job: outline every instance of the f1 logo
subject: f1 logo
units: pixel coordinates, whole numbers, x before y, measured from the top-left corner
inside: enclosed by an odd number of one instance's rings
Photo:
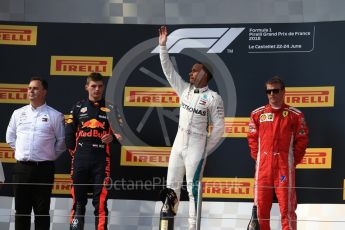
[[[231,42],[246,28],[188,28],[184,29],[178,29],[173,32],[168,36],[167,47],[169,53],[180,53],[183,49],[188,48],[209,48],[207,53],[220,53],[227,47],[231,44]],[[150,53],[159,53],[159,46],[158,46]]]

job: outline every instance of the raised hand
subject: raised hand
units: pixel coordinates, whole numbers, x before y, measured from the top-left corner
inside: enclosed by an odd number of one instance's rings
[[[159,45],[164,46],[166,45],[167,40],[167,36],[168,34],[166,26],[161,26],[159,29]]]

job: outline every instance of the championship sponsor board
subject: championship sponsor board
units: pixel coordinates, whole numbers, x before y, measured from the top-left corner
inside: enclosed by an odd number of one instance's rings
[[[27,98],[27,89],[28,85],[26,84],[0,84],[0,103],[5,103],[24,104],[28,104],[29,102]]]
[[[241,198],[246,199],[253,198],[254,190],[254,178],[202,178],[203,188],[203,198]]]
[[[335,87],[333,86],[321,86],[319,87],[286,87],[285,99],[285,103],[292,106],[297,107],[333,107],[334,105],[334,101]]]
[[[138,166],[161,167],[167,167],[168,165],[171,148],[172,147],[158,147],[136,146],[122,146],[121,149],[121,165],[130,166]]]
[[[16,161],[14,157],[14,150],[6,143],[0,143],[0,161],[3,163],[15,163]]]
[[[124,106],[150,107],[176,107],[180,106],[179,99],[178,95],[177,95],[175,90],[169,87],[126,87],[124,95]]]
[[[37,26],[33,26],[13,25],[0,25],[0,44],[9,45],[36,45],[37,43]]]
[[[96,72],[100,73],[104,76],[112,76],[112,71],[113,57],[103,57],[81,56],[51,56],[51,60],[50,73],[52,75],[77,76],[86,76],[92,72]]]
[[[224,133],[223,137],[227,137],[246,138],[247,136],[248,131],[249,133],[249,124],[250,118],[244,117],[225,117],[224,120]]]
[[[301,169],[331,169],[332,167],[332,148],[306,148],[306,153],[303,158],[300,164],[298,164],[296,168]]]
[[[71,181],[71,176],[68,174],[55,174],[54,177],[54,183],[52,191],[52,194],[70,194],[71,186],[72,182]]]
[[[303,179],[311,187],[327,186],[336,188],[344,179],[344,169],[341,165],[345,158],[342,149],[341,133],[344,128],[341,124],[342,106],[345,97],[340,89],[335,96],[335,87],[343,86],[345,80],[341,77],[344,46],[341,39],[345,22],[289,23],[225,25],[173,25],[169,27],[169,35],[182,33],[181,38],[167,47],[174,66],[183,79],[187,81],[191,66],[197,61],[211,64],[214,78],[209,82],[209,87],[223,97],[225,124],[224,136],[237,139],[224,138],[207,164],[207,174],[223,178],[253,177],[254,161],[250,158],[248,144],[245,139],[246,121],[236,120],[249,115],[254,108],[268,102],[264,89],[264,83],[272,76],[278,74],[288,86],[286,102],[297,107],[309,107],[303,109],[309,128],[309,147],[323,147],[332,148],[332,155],[321,153],[307,154],[298,167],[307,167],[296,174],[297,180]],[[124,138],[121,144],[139,148],[143,146],[171,146],[175,137],[179,118],[177,96],[154,95],[136,94],[143,87],[158,88],[169,86],[161,67],[158,54],[152,52],[157,46],[157,30],[151,25],[100,25],[94,24],[84,25],[57,23],[37,23],[39,30],[38,46],[18,46],[0,45],[3,64],[1,69],[2,83],[27,83],[30,73],[37,73],[44,78],[50,66],[51,55],[98,56],[109,56],[118,59],[107,82],[106,93],[113,89],[106,99],[112,107],[108,115],[112,117],[112,129],[119,132]],[[76,63],[61,63],[60,71],[79,72],[81,77],[53,77],[49,79],[49,91],[48,104],[62,112],[69,111],[72,102],[80,99],[85,93],[84,85],[88,70],[103,71],[103,64],[93,68],[84,63]],[[114,172],[111,179],[118,182],[124,174],[128,180],[157,177],[162,178],[166,176],[166,169],[149,167],[167,167],[169,153],[153,155],[126,152],[125,164],[138,166],[133,173],[127,174],[132,168],[116,165],[122,162],[112,162]],[[324,203],[343,203],[343,198],[328,190],[329,196],[324,196],[322,190],[301,189],[298,194],[301,202]],[[116,198],[152,200],[157,199],[156,194],[145,190],[138,192],[118,191],[109,197]],[[3,125],[5,129],[12,112],[19,105],[11,104],[1,104]],[[67,155],[57,159],[57,173],[67,173],[71,170],[65,163]],[[125,87],[133,87],[134,96],[128,105],[124,104]],[[116,153],[121,151],[121,145],[112,143],[110,152]],[[104,125],[91,120],[84,126],[93,127],[100,127]],[[14,164],[4,164],[5,173],[9,174]],[[24,89],[23,94],[6,96],[9,100],[14,97],[18,100],[26,93]],[[267,113],[262,122],[269,122],[272,118]],[[1,189],[1,195],[13,195],[5,189]],[[132,31],[141,31],[141,37],[133,36]],[[95,36],[85,36],[92,31],[97,31]],[[96,35],[107,33],[106,39]],[[66,116],[67,124],[72,121],[70,116]],[[93,44],[86,49],[82,44]],[[239,28],[238,32],[232,28]],[[334,93],[329,87],[334,88]],[[214,45],[218,46],[216,51]]]

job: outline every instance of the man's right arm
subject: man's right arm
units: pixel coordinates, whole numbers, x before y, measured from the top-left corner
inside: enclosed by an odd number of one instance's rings
[[[81,108],[77,105],[73,107],[70,112],[67,116],[65,120],[65,138],[66,146],[70,153],[71,153],[75,150],[76,144],[76,136],[78,125],[78,119],[77,110]]]
[[[258,149],[258,127],[257,122],[255,118],[255,114],[252,113],[250,118],[249,127],[249,131],[247,135],[248,142],[251,153],[251,157],[255,160],[257,159]]]
[[[176,72],[168,54],[168,51],[166,46],[160,46],[160,59],[162,68],[165,75],[170,84],[176,91],[179,97],[180,96],[181,96],[185,88],[189,87],[189,84],[183,80],[181,76]]]
[[[181,77],[176,71],[170,59],[166,45],[168,34],[166,26],[162,26],[159,30],[159,36],[160,56],[160,60],[163,71],[167,79],[172,87],[176,90],[177,94],[181,97],[183,90],[189,87],[189,83],[185,82]]]
[[[1,183],[4,183],[5,181],[5,177],[2,165],[1,161],[0,164],[0,186],[1,188]]]
[[[15,149],[16,141],[17,137],[16,139],[16,115],[14,111],[13,113],[10,120],[9,124],[7,128],[6,135],[6,141],[10,146],[13,149]]]

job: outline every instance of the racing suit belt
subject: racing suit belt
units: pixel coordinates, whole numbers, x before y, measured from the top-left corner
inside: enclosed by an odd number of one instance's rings
[[[207,133],[199,133],[192,131],[188,129],[186,129],[182,127],[179,125],[178,128],[179,130],[187,134],[190,134],[202,136],[205,137],[203,136],[207,136]]]

